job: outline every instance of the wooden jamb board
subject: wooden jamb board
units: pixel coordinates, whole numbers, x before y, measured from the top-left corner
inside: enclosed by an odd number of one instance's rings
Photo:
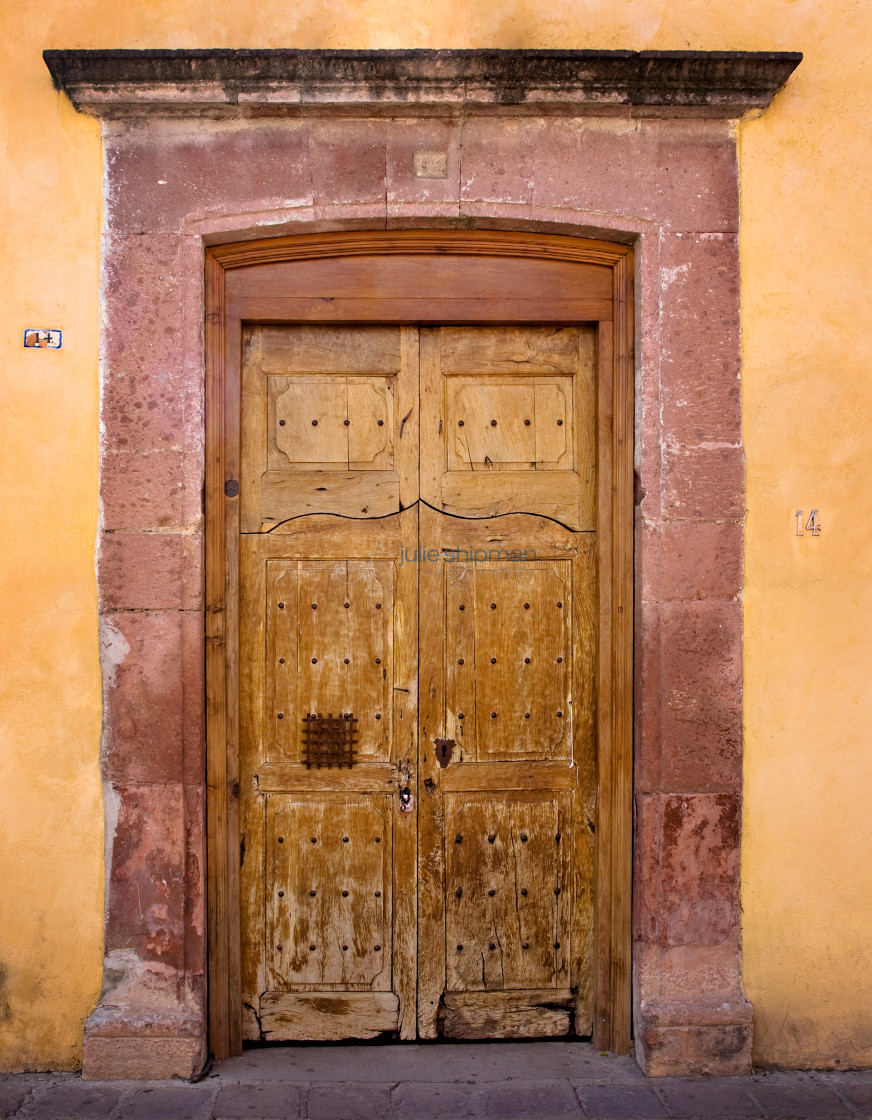
[[[599,633],[597,732],[597,858],[593,977],[593,1040],[597,1048],[628,1054],[631,1036],[632,762],[633,696],[633,391],[634,379],[633,252],[625,245],[561,235],[515,232],[434,230],[316,234],[224,245],[206,250],[206,393],[205,496],[208,934],[209,1050],[219,1059],[242,1052],[239,914],[238,570],[242,322],[416,322],[441,323],[594,322],[598,323],[598,551]],[[291,290],[294,263],[315,260],[333,261],[338,278],[344,261],[359,257],[458,258],[457,285],[442,299],[386,298],[345,290],[343,299]],[[576,265],[565,300],[537,300],[522,265],[516,268],[518,294],[496,299],[464,289],[462,259],[505,258],[505,270],[511,275],[510,261],[561,261]],[[603,289],[604,269],[609,270],[608,290]]]

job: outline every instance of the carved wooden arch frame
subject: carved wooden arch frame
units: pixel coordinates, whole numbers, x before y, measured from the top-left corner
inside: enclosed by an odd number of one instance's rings
[[[599,653],[597,735],[598,826],[594,955],[594,1041],[597,1048],[626,1054],[631,1049],[631,917],[633,812],[633,532],[634,342],[633,251],[627,245],[564,235],[473,230],[319,233],[211,247],[206,253],[206,688],[209,1026],[211,1051],[218,1059],[241,1051],[241,994],[238,925],[239,880],[237,658],[238,486],[240,455],[240,366],[242,321],[366,321],[340,304],[310,300],[308,307],[271,315],[253,298],[247,300],[233,271],[271,264],[365,255],[427,255],[496,256],[515,260],[556,259],[577,265],[578,293],[572,298],[573,320],[598,323],[598,493]],[[475,320],[468,313],[452,321],[512,322],[510,299],[506,314]],[[539,307],[535,321],[567,321],[564,307],[543,315]],[[611,270],[607,295],[601,298],[603,269]],[[585,292],[585,280],[597,276],[596,295]],[[382,308],[377,321],[392,321]]]

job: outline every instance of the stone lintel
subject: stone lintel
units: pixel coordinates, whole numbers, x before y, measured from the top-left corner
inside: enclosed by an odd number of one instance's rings
[[[765,109],[803,57],[795,52],[540,50],[367,50],[217,49],[213,50],[46,50],[43,56],[56,88],[65,92],[78,110],[105,118],[153,115],[224,117],[291,116],[459,116],[463,115],[681,117],[735,118],[752,109]]]

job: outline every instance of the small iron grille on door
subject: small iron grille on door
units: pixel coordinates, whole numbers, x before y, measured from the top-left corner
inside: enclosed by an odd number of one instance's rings
[[[307,768],[353,767],[355,760],[358,719],[349,713],[334,717],[332,713],[325,717],[319,714],[309,713],[303,720],[303,744],[305,748],[305,763]]]

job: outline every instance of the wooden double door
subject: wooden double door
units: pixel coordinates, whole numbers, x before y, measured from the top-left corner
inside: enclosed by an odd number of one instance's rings
[[[263,326],[247,327],[243,333],[239,577],[239,672],[242,996],[244,1036],[250,1039],[341,1039],[397,1032],[400,1037],[515,1037],[591,1033],[595,823],[596,525],[596,332],[594,326]]]

